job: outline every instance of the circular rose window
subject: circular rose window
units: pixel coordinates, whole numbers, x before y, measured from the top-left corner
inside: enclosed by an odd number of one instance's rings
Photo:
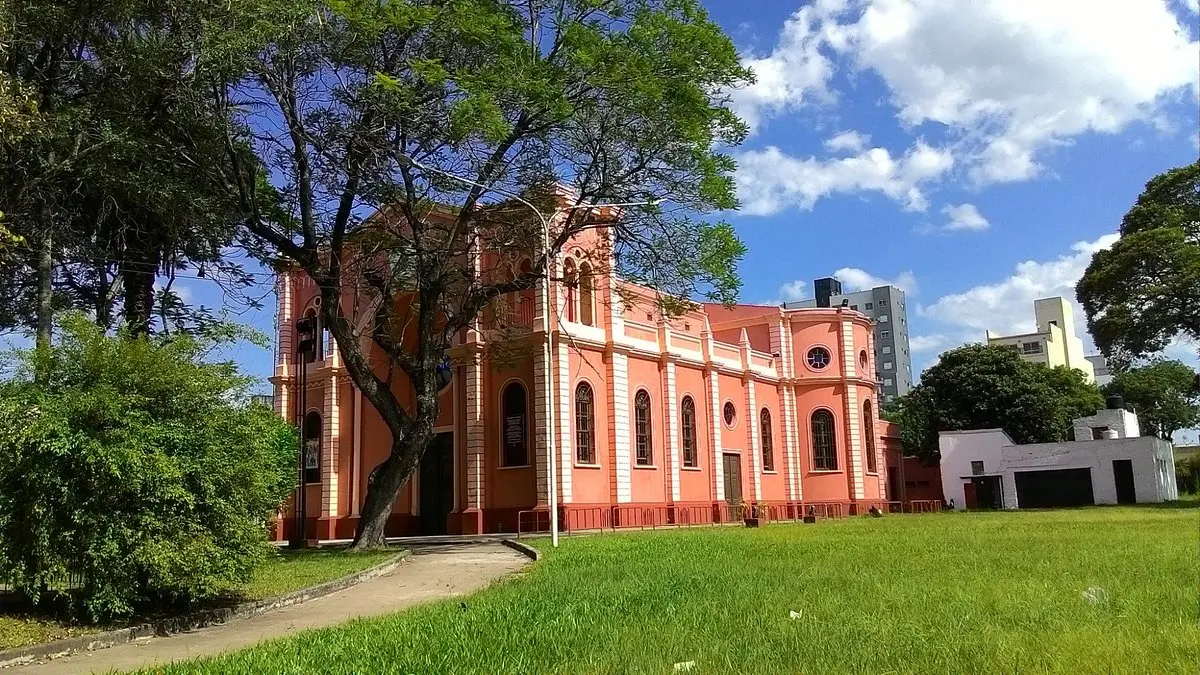
[[[731,428],[736,424],[736,409],[734,405],[730,400],[724,403],[723,412],[723,418],[726,425]]]
[[[827,367],[831,362],[831,355],[828,349],[818,346],[811,348],[808,352],[806,357],[807,365],[815,370],[821,370]]]

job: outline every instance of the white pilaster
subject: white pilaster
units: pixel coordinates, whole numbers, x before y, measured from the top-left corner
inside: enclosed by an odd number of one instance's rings
[[[467,455],[467,507],[473,509],[481,509],[485,504],[484,484],[485,452],[485,436],[482,417],[483,410],[482,399],[482,366],[477,355],[472,355],[467,364],[463,366],[462,371],[465,375],[466,394],[465,398]]]
[[[719,377],[716,369],[710,369],[708,373],[709,377],[709,389],[708,396],[710,403],[709,420],[709,438],[712,451],[712,472],[714,484],[714,493],[716,501],[723,501],[725,497],[723,469],[723,456],[720,440],[721,436],[720,425],[724,424],[721,413],[721,402],[719,386]]]
[[[665,368],[666,390],[665,402],[666,430],[671,463],[670,478],[671,497],[673,501],[679,501],[681,497],[680,488],[680,465],[681,461],[679,433],[679,425],[676,396],[676,363],[672,360],[668,360]]]
[[[746,418],[748,451],[750,455],[750,464],[752,476],[752,496],[756,501],[761,499],[761,448],[759,440],[759,417],[756,404],[755,381],[751,378],[745,381],[746,403]]]
[[[292,396],[290,379],[293,374],[293,357],[292,272],[285,270],[276,273],[277,312],[276,316],[277,330],[277,351],[274,375],[282,380],[276,383],[273,402],[276,413],[285,420],[293,420],[294,412],[291,405]]]
[[[617,503],[626,503],[632,501],[631,476],[631,443],[628,370],[628,355],[614,351],[610,362],[609,385],[609,406],[610,428],[612,435],[614,477]]]
[[[550,381],[543,354],[540,354],[534,364],[533,390],[534,394],[534,455],[531,459],[535,466],[537,505],[549,504],[549,477],[548,473],[549,459],[549,424],[547,424],[550,410],[549,406],[551,394],[546,386]],[[542,344],[538,349],[546,349],[548,345]],[[538,307],[542,306],[539,299]]]
[[[568,346],[560,339],[557,348],[556,368],[558,381],[557,402],[557,430],[559,434],[560,457],[559,466],[561,497],[561,502],[565,504],[572,502],[572,477],[574,464],[572,426],[573,407],[572,402],[573,388],[570,381],[570,364]]]
[[[321,471],[322,480],[321,516],[326,517],[338,515],[338,500],[339,478],[338,474],[340,439],[340,376],[332,375],[325,388],[324,415],[324,437],[322,443]]]
[[[848,469],[851,474],[851,495],[854,500],[864,499],[864,485],[861,452],[860,413],[857,386],[851,379],[856,378],[857,358],[853,337],[853,322],[847,318],[842,320],[842,361],[844,377],[846,409],[846,426],[848,437]]]

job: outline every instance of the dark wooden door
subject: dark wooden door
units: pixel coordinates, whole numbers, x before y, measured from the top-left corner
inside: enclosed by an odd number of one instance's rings
[[[1118,504],[1132,504],[1136,503],[1136,496],[1132,464],[1131,460],[1125,459],[1123,460],[1113,460],[1112,465],[1116,491],[1116,495]]]
[[[729,509],[730,519],[737,519],[741,517],[740,511],[742,499],[742,486],[740,466],[740,455],[735,453],[725,453],[723,457],[725,499]]]
[[[419,500],[421,533],[428,535],[446,534],[448,515],[453,507],[453,433],[441,433],[436,435],[422,458],[420,466],[420,491]]]
[[[981,476],[972,479],[973,490],[974,494],[975,508],[986,509],[1003,509],[1003,501],[1000,476]],[[969,504],[967,508],[972,508]]]

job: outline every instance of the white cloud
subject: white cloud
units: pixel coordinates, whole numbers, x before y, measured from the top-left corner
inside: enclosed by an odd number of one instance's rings
[[[822,19],[833,10],[824,6],[804,6],[786,20],[777,44],[768,56],[744,59],[743,64],[755,73],[756,81],[753,85],[730,92],[733,110],[754,129],[773,116],[803,106],[810,98],[827,102],[834,99],[826,86],[834,70],[831,59],[820,51],[823,40],[819,28]]]
[[[742,153],[738,159],[737,185],[743,213],[754,215],[770,215],[789,207],[811,209],[819,199],[838,193],[877,191],[900,203],[908,210],[923,211],[928,207],[928,202],[921,189],[922,185],[945,174],[952,168],[954,160],[948,151],[927,145],[924,141],[919,141],[902,156],[895,158],[885,148],[873,148],[851,156],[830,159],[798,158],[787,154],[774,146]]]
[[[957,205],[945,205],[941,212],[949,217],[949,221],[943,228],[949,231],[984,231],[990,227],[989,221],[983,217],[975,206],[969,203],[965,203]]]
[[[1193,14],[1200,14],[1200,0],[1183,0],[1183,3],[1188,10]]]
[[[840,281],[845,291],[851,292],[889,285],[897,287],[909,295],[915,295],[917,291],[917,280],[911,271],[904,271],[892,280],[873,275],[859,268],[845,267],[835,271],[832,275]]]
[[[809,298],[808,286],[807,282],[800,280],[796,280],[783,285],[779,289],[779,302],[793,302],[803,300]]]
[[[1032,331],[1036,328],[1033,307],[1034,301],[1039,298],[1061,296],[1068,299],[1074,306],[1077,334],[1084,336],[1084,315],[1075,302],[1075,286],[1096,251],[1109,248],[1119,237],[1116,233],[1103,235],[1094,241],[1081,241],[1074,244],[1070,252],[1050,261],[1026,261],[1018,264],[1012,275],[997,283],[976,286],[962,293],[946,295],[927,306],[918,307],[918,314],[949,326],[978,335],[977,340],[982,341],[987,330],[1004,334],[1017,334]]]
[[[847,151],[854,153],[859,153],[869,146],[871,136],[852,130],[841,132],[825,141],[824,145],[827,150],[832,153]]]
[[[933,121],[960,134],[972,179],[981,184],[1029,179],[1041,171],[1038,154],[1086,132],[1116,133],[1134,121],[1153,121],[1160,113],[1161,103],[1173,95],[1200,92],[1197,47],[1164,0],[1127,0],[1100,8],[1093,0],[977,0],[865,0],[857,4],[847,24],[830,19],[817,28],[809,24],[809,33],[819,33],[826,44],[852,58],[858,68],[875,71],[886,82],[902,123],[913,127]]]
[[[912,353],[917,353],[934,351],[939,353],[958,343],[955,339],[947,335],[938,333],[939,334],[919,335],[910,337],[909,342],[909,347]]]

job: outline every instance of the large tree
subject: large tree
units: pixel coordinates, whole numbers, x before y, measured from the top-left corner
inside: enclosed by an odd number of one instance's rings
[[[1120,229],[1121,238],[1109,249],[1097,252],[1077,286],[1077,296],[1086,313],[1090,332],[1100,350],[1118,366],[1128,365],[1137,359],[1152,356],[1173,340],[1182,337],[1200,341],[1200,172],[1199,162],[1165,172],[1149,181],[1134,205],[1124,217]]]
[[[24,245],[12,245],[0,269],[0,329],[37,328],[39,341],[48,341],[51,312],[67,307],[86,310],[106,329],[124,322],[136,333],[145,334],[168,307],[176,325],[205,315],[191,315],[168,285],[175,269],[205,267],[208,278],[249,281],[223,253],[241,220],[239,199],[229,190],[218,164],[225,153],[227,118],[210,105],[205,48],[210,16],[226,11],[202,0],[72,2],[65,0],[30,0],[0,5],[0,127],[0,210],[5,211],[5,226],[23,237]],[[165,276],[166,288],[155,288]]]
[[[731,303],[740,284],[735,268],[744,249],[728,224],[701,221],[692,215],[736,207],[732,160],[721,149],[741,142],[747,128],[727,106],[729,91],[749,81],[730,40],[694,0],[434,0],[381,3],[376,0],[233,0],[222,51],[209,57],[230,66],[222,101],[242,126],[229,140],[230,180],[244,200],[251,246],[261,255],[307,274],[321,290],[323,323],[333,334],[350,377],[380,414],[391,434],[391,452],[369,483],[356,540],[357,547],[379,546],[395,497],[417,467],[439,412],[437,369],[458,336],[505,296],[535,287],[550,273],[562,245],[589,228],[600,228],[624,278],[653,285],[661,292],[660,309],[669,312],[694,295]],[[605,203],[637,203],[618,214],[577,207]],[[373,316],[364,328],[352,316],[367,311]],[[546,242],[538,213],[552,223]],[[480,250],[494,252],[477,265]]]
[[[1053,368],[1025,361],[1010,347],[976,345],[957,348],[942,354],[938,363],[923,372],[920,383],[898,401],[896,421],[900,424],[905,452],[931,462],[939,457],[938,434],[943,431],[1001,428],[1018,444],[1064,441],[1071,439],[1073,418],[1091,414],[1104,405],[1097,385],[1086,382],[1082,372],[1063,366]]]
[[[1102,390],[1107,395],[1119,395],[1137,412],[1143,432],[1170,440],[1174,431],[1200,426],[1200,391],[1196,387],[1195,379],[1196,375],[1190,367],[1182,362],[1159,357],[1143,365],[1120,372]]]

